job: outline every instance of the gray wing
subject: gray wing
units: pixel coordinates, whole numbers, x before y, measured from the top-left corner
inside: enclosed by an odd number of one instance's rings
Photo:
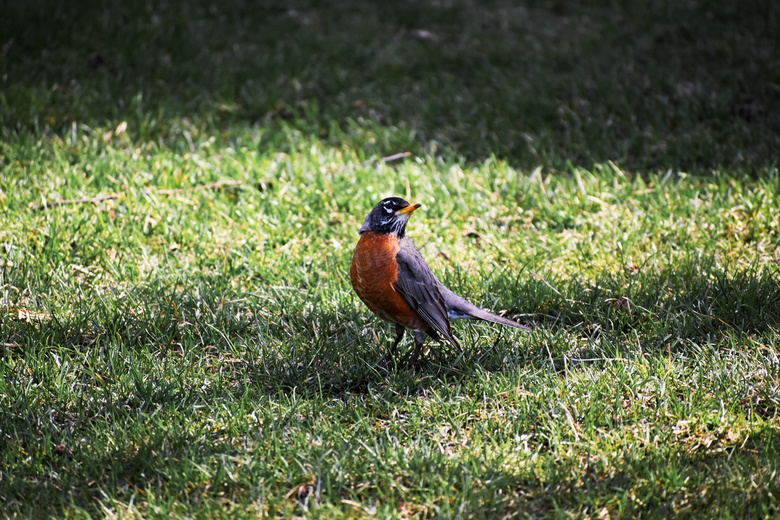
[[[455,346],[460,348],[458,342],[452,335],[447,310],[441,288],[443,287],[430,270],[424,259],[411,240],[405,237],[400,239],[400,249],[396,257],[398,265],[398,278],[394,285],[394,287],[409,306],[422,317],[425,322]]]
[[[446,287],[441,286],[440,290],[450,319],[479,319],[492,322],[526,331],[532,331],[529,327],[520,324],[514,321],[492,313],[484,309],[477,307],[466,300],[456,295]]]

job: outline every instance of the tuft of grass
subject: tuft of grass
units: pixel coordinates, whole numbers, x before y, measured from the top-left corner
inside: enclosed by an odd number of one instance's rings
[[[771,517],[777,515],[780,414],[780,287],[777,274],[780,246],[777,158],[777,9],[771,1],[753,0],[747,8],[701,3],[569,2],[341,4],[330,8],[302,0],[283,8],[230,1],[222,4],[15,3],[0,20],[0,78],[0,508],[7,517],[491,517]],[[478,304],[533,326],[528,334],[480,323],[455,323],[463,354],[431,341],[415,371],[381,363],[393,332],[365,309],[350,288],[347,271],[361,221],[377,200],[392,193],[423,204],[407,228],[435,272],[452,289]]]

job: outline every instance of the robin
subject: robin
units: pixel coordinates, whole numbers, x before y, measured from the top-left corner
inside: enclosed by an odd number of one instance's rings
[[[409,362],[410,366],[415,364],[423,344],[423,332],[438,341],[442,336],[459,350],[459,343],[451,333],[450,319],[480,319],[528,331],[528,327],[489,312],[472,304],[455,294],[437,279],[413,242],[405,233],[407,223],[412,213],[422,204],[410,204],[400,197],[389,197],[379,202],[368,215],[359,231],[360,237],[354,253],[350,270],[350,277],[355,292],[371,311],[383,320],[395,324],[396,337],[387,356],[392,357],[407,328],[413,329],[415,348]]]

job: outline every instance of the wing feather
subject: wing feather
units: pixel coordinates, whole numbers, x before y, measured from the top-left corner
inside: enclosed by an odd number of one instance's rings
[[[459,348],[459,344],[452,334],[448,314],[443,295],[440,289],[441,285],[432,272],[411,239],[404,237],[400,239],[400,248],[396,257],[398,265],[398,278],[394,285],[394,287],[409,306],[422,317],[425,322],[455,346]]]

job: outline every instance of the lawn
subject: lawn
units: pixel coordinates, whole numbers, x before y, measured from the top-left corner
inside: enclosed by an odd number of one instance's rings
[[[425,518],[768,518],[780,514],[780,65],[780,7],[774,2],[555,1],[425,2],[244,2],[61,2],[39,0],[6,6],[0,23],[0,513],[9,518]],[[394,194],[422,204],[406,228],[441,281],[477,304],[533,327],[529,334],[484,323],[454,323],[463,354],[432,341],[415,369],[382,363],[394,331],[369,312],[352,292],[347,271],[360,224],[375,203]]]

